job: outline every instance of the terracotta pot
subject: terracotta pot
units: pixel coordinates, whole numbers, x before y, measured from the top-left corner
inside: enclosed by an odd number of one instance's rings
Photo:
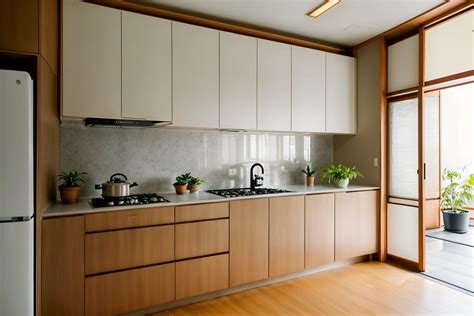
[[[313,176],[307,176],[306,179],[306,185],[309,186],[313,186],[315,181],[315,177]]]
[[[192,193],[199,191],[199,185],[193,184],[188,184],[187,186],[187,190],[188,190]]]
[[[174,189],[175,187],[176,194],[180,195],[185,194],[185,193],[187,189],[187,184],[174,184]]]
[[[80,186],[67,186],[61,185],[57,188],[59,188],[60,194],[61,199],[63,204],[75,204],[79,202],[80,196]]]

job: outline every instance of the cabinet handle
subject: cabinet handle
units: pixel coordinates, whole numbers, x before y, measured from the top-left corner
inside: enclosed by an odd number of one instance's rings
[[[136,215],[131,215],[133,216],[128,216],[127,219],[133,219],[137,217]]]
[[[424,163],[423,166],[423,175],[425,181],[426,179],[426,163]]]

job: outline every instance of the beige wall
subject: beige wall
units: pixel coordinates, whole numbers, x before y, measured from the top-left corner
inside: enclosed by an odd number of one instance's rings
[[[358,85],[357,89],[358,97],[358,131],[356,136],[334,136],[333,144],[334,152],[333,159],[335,163],[342,163],[348,165],[353,165],[361,171],[364,177],[352,182],[354,183],[372,185],[380,185],[380,87],[380,51],[381,45],[380,41],[376,41],[363,47],[357,51],[357,75]],[[378,162],[376,168],[374,165],[374,157]]]

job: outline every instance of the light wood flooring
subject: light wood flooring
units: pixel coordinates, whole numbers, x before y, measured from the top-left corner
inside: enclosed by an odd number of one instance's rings
[[[409,315],[422,314],[441,315],[445,314],[474,315],[474,298],[470,296],[422,277],[415,273],[409,272],[393,266],[376,262],[365,262],[330,271],[322,272],[311,276],[262,287],[226,296],[205,301],[154,314],[154,316],[175,315],[324,315],[342,315],[346,314],[371,315]]]

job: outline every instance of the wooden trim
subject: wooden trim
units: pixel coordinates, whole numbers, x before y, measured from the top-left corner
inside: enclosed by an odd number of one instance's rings
[[[413,92],[415,93],[401,95],[388,98],[387,97],[388,103],[390,103],[402,101],[413,99],[419,98],[418,97],[418,92]]]
[[[129,1],[113,0],[108,1],[94,0],[85,0],[85,2],[106,6],[118,9],[154,16],[174,21],[186,23],[214,29],[273,41],[320,50],[341,55],[353,56],[351,49],[346,47],[331,44],[307,38],[266,29],[246,26],[242,24],[232,23],[224,20],[201,15],[187,13],[156,6],[150,6],[140,3],[133,3]]]
[[[458,7],[456,7],[430,20],[423,24],[423,26],[426,30],[432,27],[445,22],[455,17],[463,14],[466,13],[474,8],[474,4],[472,0],[467,0],[469,1],[463,1],[464,3]]]
[[[418,86],[414,87],[412,87],[399,90],[391,92],[386,93],[387,98],[388,98],[392,97],[406,94],[411,93],[416,93],[418,89]]]
[[[414,201],[418,202],[419,200],[416,198],[406,197],[396,196],[388,195],[388,198],[391,198],[400,199]]]
[[[388,165],[387,147],[388,143],[388,102],[386,97],[388,84],[388,48],[385,40],[381,38],[380,43],[380,121],[381,127],[380,148],[380,193],[379,222],[378,259],[382,262],[386,261],[387,257],[387,243],[388,237],[387,228],[388,224],[387,219],[387,197],[388,179],[387,175]]]
[[[416,205],[413,205],[407,204],[396,202],[389,202],[386,204],[390,204],[403,206],[416,208],[420,208]]]
[[[418,193],[419,203],[418,214],[419,218],[418,223],[419,227],[418,228],[419,245],[418,250],[418,271],[422,272],[425,271],[425,234],[424,211],[425,190],[424,185],[424,180],[425,174],[423,166],[425,161],[424,152],[424,90],[423,85],[425,77],[424,57],[425,45],[425,32],[424,28],[420,28],[419,33],[419,78],[418,101],[418,167],[419,171],[418,176]]]
[[[437,87],[432,87],[434,88],[429,87],[425,88],[425,92],[437,91],[441,91],[442,90],[451,88],[474,83],[474,80],[472,80],[468,81],[454,84],[448,84],[447,86]]]
[[[424,82],[424,87],[442,83],[451,81],[456,80],[462,79],[468,77],[474,76],[474,70],[471,70],[467,71],[451,75],[436,79]]]
[[[417,16],[385,32],[363,42],[355,46],[355,50],[370,43],[380,38],[385,38],[388,44],[392,44],[407,38],[418,33],[418,29],[427,23],[434,20],[438,19],[448,12],[457,12],[467,7],[466,3],[457,1],[445,1],[445,2],[432,9]]]
[[[414,272],[418,272],[418,263],[413,261],[396,256],[397,255],[388,254],[388,263],[390,263],[394,265]]]

